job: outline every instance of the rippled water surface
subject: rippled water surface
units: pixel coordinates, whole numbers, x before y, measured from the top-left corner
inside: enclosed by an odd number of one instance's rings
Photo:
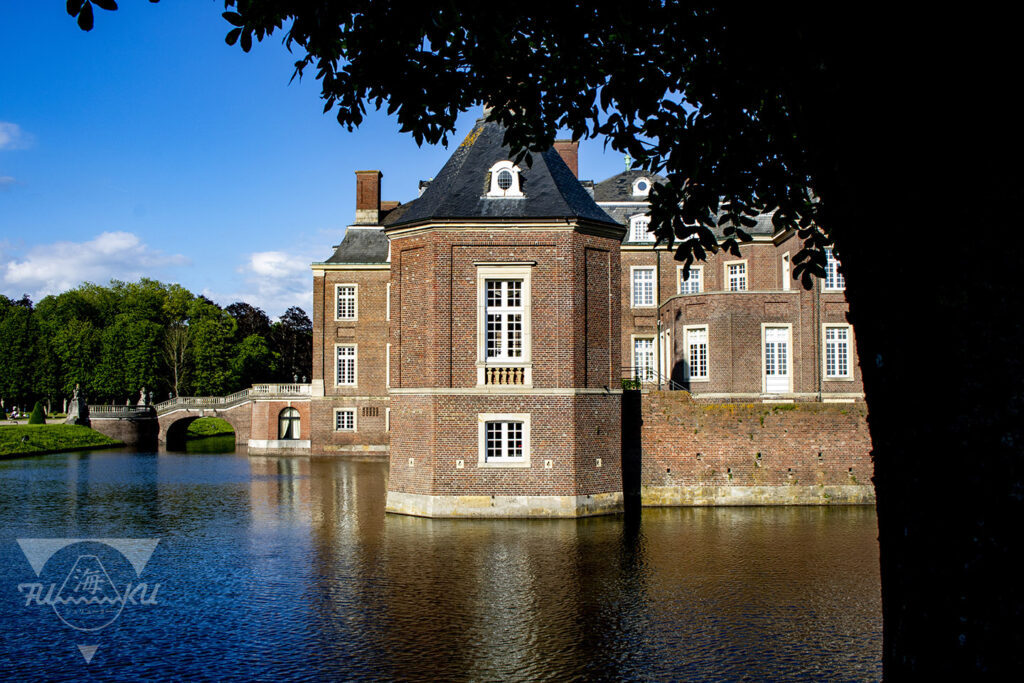
[[[876,518],[873,508],[783,508],[645,509],[638,521],[615,517],[568,521],[444,521],[384,515],[385,463],[260,458],[228,453],[151,454],[108,451],[0,461],[0,554],[1,677],[24,679],[222,679],[639,680],[871,680],[880,678],[881,626]],[[97,632],[80,631],[61,622],[52,607],[26,604],[17,584],[38,581],[16,538],[160,538],[139,580],[161,584],[155,605],[127,605],[111,625]],[[77,645],[99,645],[91,664],[86,664]],[[48,564],[41,578],[63,576]]]

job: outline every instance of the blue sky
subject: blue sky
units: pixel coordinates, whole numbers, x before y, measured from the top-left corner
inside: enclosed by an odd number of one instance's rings
[[[417,147],[411,136],[399,133],[396,120],[373,112],[356,132],[348,132],[322,111],[318,83],[311,77],[289,84],[294,60],[275,35],[246,54],[222,40],[230,27],[220,16],[224,4],[218,0],[153,3],[125,0],[116,13],[97,11],[96,26],[90,34],[80,31],[59,0],[5,3],[0,41],[0,292],[12,298],[27,292],[34,300],[88,281],[104,283],[113,278],[133,280],[143,276],[181,284],[224,305],[241,299],[262,307],[274,318],[292,304],[311,310],[311,262],[326,259],[354,216],[355,169],[381,169],[384,199],[415,199],[418,180],[434,177],[450,153],[442,147]],[[580,146],[581,177],[601,180],[622,170],[623,158],[595,139]],[[451,145],[457,145],[480,112],[464,113]]]

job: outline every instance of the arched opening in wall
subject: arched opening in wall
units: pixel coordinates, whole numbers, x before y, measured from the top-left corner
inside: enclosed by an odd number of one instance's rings
[[[299,412],[294,408],[289,407],[282,410],[279,416],[279,421],[278,440],[299,440],[301,437],[301,421]]]
[[[208,453],[231,452],[235,449],[236,432],[230,423],[220,418],[212,417],[189,417],[178,420],[168,427],[166,437],[166,448],[170,451],[182,451],[190,453]]]

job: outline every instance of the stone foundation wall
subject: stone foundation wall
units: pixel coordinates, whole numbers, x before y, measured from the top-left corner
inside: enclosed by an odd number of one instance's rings
[[[643,505],[763,505],[788,504],[873,504],[871,445],[867,424],[867,409],[864,403],[846,404],[695,404],[686,392],[652,392],[644,394],[641,401],[641,495]]]
[[[148,448],[157,448],[160,425],[155,417],[149,418],[90,418],[88,426],[99,433],[122,442],[131,447]]]

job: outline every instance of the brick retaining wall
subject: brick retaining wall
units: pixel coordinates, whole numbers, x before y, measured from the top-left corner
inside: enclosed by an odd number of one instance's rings
[[[866,504],[873,503],[871,443],[866,421],[867,411],[865,404],[704,404],[692,402],[687,392],[648,392],[641,399],[641,497],[644,506],[675,505]]]

